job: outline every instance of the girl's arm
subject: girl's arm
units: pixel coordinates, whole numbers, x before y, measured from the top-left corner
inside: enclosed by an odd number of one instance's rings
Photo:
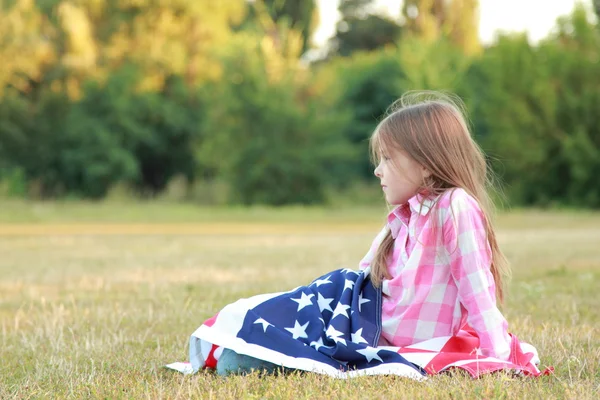
[[[458,288],[458,297],[461,304],[466,310],[468,325],[476,331],[480,340],[480,348],[483,355],[495,357],[505,360],[509,359],[511,338],[508,332],[507,321],[496,306],[495,283],[490,270],[491,264],[491,251],[486,235],[484,217],[475,199],[462,190],[456,190],[452,196],[443,227],[444,233],[444,246],[447,252],[452,276]]]

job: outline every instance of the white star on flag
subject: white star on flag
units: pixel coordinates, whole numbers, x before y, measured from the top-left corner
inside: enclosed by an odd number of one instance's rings
[[[347,279],[346,278],[343,291],[349,288],[350,290],[351,288],[351,291],[355,284],[355,282]]]
[[[345,346],[347,345],[346,342],[346,340],[340,337],[333,337],[332,340],[337,343],[341,343]]]
[[[330,346],[325,346],[321,337],[320,339],[319,337],[318,341],[314,341],[310,343],[310,347],[311,346],[315,348],[318,352],[321,347],[330,348]]]
[[[323,279],[319,279],[314,281],[313,284],[314,284],[318,287],[319,287],[324,284],[330,284],[332,283],[329,279],[331,275],[329,275]]]
[[[371,362],[373,359],[377,359],[378,361],[383,362],[383,360],[378,356],[378,352],[377,348],[369,347],[364,348],[366,349],[360,350],[355,350],[359,353],[366,357],[367,361],[367,362]]]
[[[332,338],[342,336],[343,334],[342,332],[338,331],[331,325],[330,325],[325,332],[327,336]]]
[[[263,326],[264,332],[266,332],[268,326],[272,326],[272,324],[271,324],[262,318],[258,318],[254,323],[255,324],[262,324]]]
[[[345,305],[340,302],[339,302],[336,307],[331,318],[332,319],[336,317],[338,315],[342,315],[346,317],[347,318],[349,318],[348,311],[347,311],[350,307],[349,305]]]
[[[333,302],[334,298],[325,298],[320,294],[322,293],[318,293],[317,297],[317,301],[320,311],[322,312],[325,310],[329,310],[327,311],[333,312],[332,308],[330,306],[331,302]]]
[[[343,344],[346,345],[346,341],[339,336],[343,336],[343,332],[337,331],[331,324],[326,331],[325,334],[326,332],[327,337],[331,338],[334,342],[338,343],[338,342]]]
[[[361,328],[356,331],[356,332],[351,334],[351,338],[352,342],[359,344],[362,343],[368,344],[368,343],[362,336],[362,332],[363,328]]]
[[[297,320],[296,320],[293,328],[284,328],[288,331],[293,334],[293,339],[303,338],[307,338],[308,336],[306,332],[306,329],[309,324],[309,322],[301,326]]]
[[[360,292],[359,297],[359,305],[358,303],[359,312],[361,312],[361,307],[363,303],[366,303],[371,301],[372,300],[363,298],[363,292]]]
[[[301,297],[302,298],[292,299],[294,298],[290,299],[298,303],[298,307],[297,311],[299,311],[303,309],[303,308],[312,304],[311,298],[314,297],[314,294],[307,295],[306,293],[302,292]]]

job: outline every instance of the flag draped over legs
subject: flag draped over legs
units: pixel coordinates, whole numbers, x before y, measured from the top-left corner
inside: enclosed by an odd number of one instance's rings
[[[286,292],[259,295],[232,303],[201,325],[190,337],[190,363],[171,363],[167,367],[186,373],[194,373],[203,368],[216,368],[219,356],[224,348],[284,367],[319,373],[341,378],[363,375],[391,374],[416,379],[454,367],[461,368],[475,376],[506,368],[525,375],[541,375],[535,364],[539,361],[534,347],[521,343],[513,336],[513,350],[509,362],[482,356],[477,349],[479,341],[474,333],[461,331],[458,336],[437,338],[403,348],[378,345],[381,329],[381,290],[374,288],[369,277],[369,269],[362,271],[345,269],[334,271],[315,280],[311,284]]]

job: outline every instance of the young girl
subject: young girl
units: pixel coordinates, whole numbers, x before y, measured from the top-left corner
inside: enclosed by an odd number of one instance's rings
[[[496,305],[496,297],[502,301],[502,277],[507,271],[507,263],[498,245],[489,212],[490,202],[486,189],[488,177],[484,155],[472,138],[458,106],[446,98],[410,104],[405,97],[401,107],[390,113],[378,126],[371,138],[372,153],[379,162],[374,172],[379,179],[388,203],[397,207],[388,215],[386,226],[374,242],[370,251],[360,264],[361,269],[371,265],[373,284],[382,286],[383,295],[382,316],[382,338],[390,345],[402,347],[436,337],[457,335],[460,330],[471,328],[479,336],[481,353],[507,361],[510,354],[511,338],[507,330],[507,323]]]
[[[405,362],[392,357],[402,354],[411,361],[410,367],[419,366],[429,373],[452,364],[433,364],[429,349],[422,358],[415,357],[414,345],[443,352],[464,351],[455,361],[476,359],[478,370],[483,367],[482,360],[494,360],[488,369],[511,368],[534,374],[540,373],[530,362],[535,352],[525,358],[516,338],[508,333],[506,320],[498,309],[496,299],[502,300],[502,277],[507,273],[507,263],[499,248],[490,216],[490,201],[487,193],[488,177],[484,156],[472,138],[459,106],[448,97],[439,95],[430,99],[420,99],[414,95],[404,97],[378,125],[370,140],[371,152],[378,163],[374,173],[379,180],[387,202],[394,207],[387,217],[387,222],[362,261],[359,273],[347,270],[322,277],[309,285],[283,295],[277,294],[271,297],[246,299],[229,306],[198,329],[192,337],[190,354],[195,368],[215,365],[219,374],[264,369],[272,372],[279,367],[315,370],[322,364],[344,369],[355,368],[376,373],[406,373],[392,367]],[[455,338],[479,339],[474,348],[464,350],[465,344],[456,345]],[[296,314],[287,321],[279,321],[281,314]],[[338,275],[341,289],[333,289]],[[225,339],[229,330],[235,331],[230,339]],[[316,315],[308,314],[311,306],[316,309]],[[316,353],[306,355],[307,348]],[[318,360],[311,364],[305,358]],[[235,328],[230,326],[242,319]]]

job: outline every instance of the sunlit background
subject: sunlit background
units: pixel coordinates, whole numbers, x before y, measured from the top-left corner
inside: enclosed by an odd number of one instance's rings
[[[430,89],[455,92],[464,100],[474,136],[486,152],[507,206],[600,208],[600,66],[600,30],[597,23],[598,1],[390,0],[257,0],[251,1],[159,0],[14,0],[2,2],[0,14],[0,196],[5,199],[56,200],[164,199],[203,205],[369,204],[381,200],[368,158],[367,139],[389,105],[408,90]]]
[[[599,387],[600,265],[600,53],[600,0],[421,0],[389,1],[347,0],[0,0],[0,360],[0,398],[151,398],[279,398],[308,399],[355,398],[365,393],[386,398],[551,398],[596,399]],[[368,157],[367,140],[388,106],[406,91],[422,89],[451,91],[463,98],[473,132],[497,178],[496,236],[513,269],[502,308],[512,334],[538,348],[543,368],[555,366],[555,375],[536,380],[497,373],[476,381],[459,374],[441,375],[422,383],[389,377],[336,381],[309,374],[287,377],[242,376],[225,380],[205,372],[187,378],[164,370],[164,364],[187,360],[189,334],[228,303],[257,294],[289,290],[339,267],[357,268],[389,213]]]
[[[561,0],[557,1],[535,0],[481,0],[478,7],[479,21],[478,36],[482,43],[488,44],[493,42],[498,33],[521,32],[526,32],[531,40],[536,42],[545,37],[556,27],[556,19],[561,16],[569,14],[577,4],[577,0]],[[335,34],[335,25],[339,20],[341,15],[338,10],[340,0],[316,0],[320,15],[320,22],[313,38],[315,45],[322,46],[331,37]],[[401,0],[373,0],[370,7],[375,12],[387,14],[396,19],[401,20],[403,3]],[[590,4],[581,1],[582,5],[589,8]]]

